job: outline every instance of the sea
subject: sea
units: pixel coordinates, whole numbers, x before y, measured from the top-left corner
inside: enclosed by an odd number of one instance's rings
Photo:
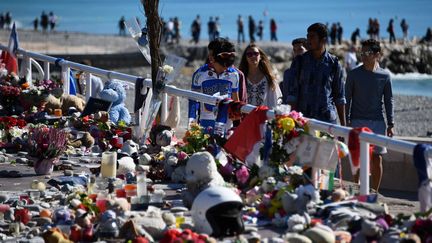
[[[383,39],[388,37],[386,30],[389,20],[393,18],[395,22],[395,33],[397,38],[402,38],[402,31],[399,24],[405,18],[409,26],[409,38],[420,38],[424,36],[428,27],[432,27],[432,0],[307,0],[303,1],[285,0],[182,0],[159,0],[159,14],[165,20],[171,18],[178,17],[181,23],[181,36],[185,39],[190,39],[190,25],[197,15],[200,15],[202,26],[201,38],[208,39],[207,30],[207,22],[210,17],[219,17],[221,26],[221,36],[237,40],[237,29],[236,20],[241,14],[247,31],[247,17],[252,16],[257,23],[262,20],[264,24],[264,41],[270,40],[269,27],[270,19],[274,18],[278,26],[277,35],[278,41],[289,42],[296,37],[305,37],[307,28],[311,23],[320,22],[330,24],[340,22],[343,28],[343,38],[348,39],[356,28],[360,28],[362,39],[367,37],[366,30],[369,18],[377,18],[380,24],[380,35]],[[137,17],[143,26],[146,20],[141,0],[1,0],[0,12],[10,12],[18,27],[29,29],[33,28],[33,20],[40,17],[42,12],[53,12],[57,17],[56,29],[60,31],[93,33],[94,34],[119,34],[118,22],[123,15],[126,20]],[[432,76],[413,73],[393,75],[393,84],[394,92],[399,94],[432,96]]]

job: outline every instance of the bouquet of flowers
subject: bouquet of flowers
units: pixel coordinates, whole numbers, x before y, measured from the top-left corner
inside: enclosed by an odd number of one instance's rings
[[[26,128],[26,121],[22,119],[10,116],[6,116],[8,117],[0,117],[0,147],[11,142],[14,143],[16,139],[20,139],[22,138],[24,134],[28,132]]]
[[[3,107],[3,109],[6,113],[13,114],[17,112],[14,112],[16,107],[15,107],[17,99],[21,93],[21,89],[18,87],[13,86],[9,85],[0,85],[0,103]]]
[[[44,126],[40,126],[34,128],[30,130],[30,136],[28,142],[28,155],[35,158],[41,159],[45,159],[56,158],[66,151],[67,147],[67,139],[68,135],[66,131],[55,128],[52,128]]]
[[[33,83],[36,90],[41,94],[48,94],[52,92],[52,91],[61,87],[60,83],[59,82],[47,79],[48,80],[37,80]]]
[[[300,142],[298,138],[301,134],[307,132],[305,126],[307,121],[300,112],[292,111],[287,114],[277,115],[275,119],[269,122],[268,129],[271,129],[272,141],[271,151],[269,155],[269,161],[271,165],[279,166],[291,160],[290,156],[296,149]]]
[[[190,155],[196,152],[200,151],[208,146],[210,137],[210,135],[204,133],[204,128],[199,125],[196,123],[192,123],[189,130],[185,133],[185,135],[183,139],[184,145],[180,147],[180,151],[181,150]]]

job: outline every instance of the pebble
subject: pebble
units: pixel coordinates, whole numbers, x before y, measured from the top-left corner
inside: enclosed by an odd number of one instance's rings
[[[17,154],[17,156],[22,157],[26,157],[28,154],[28,152],[23,151],[19,151]]]
[[[28,161],[30,161],[26,158],[16,158],[16,163],[19,164],[28,164]]]
[[[46,208],[47,209],[51,207],[51,205],[49,203],[43,202],[39,204],[41,205],[40,206],[43,208]]]
[[[171,209],[170,211],[174,213],[185,212],[189,211],[188,210],[188,208],[184,207],[183,207],[177,206],[179,207],[175,207],[171,208]]]
[[[32,219],[37,222],[37,226],[41,226],[48,225],[52,223],[52,219],[47,217],[36,217]]]
[[[88,164],[91,163],[91,160],[87,158],[82,158],[78,160],[80,161],[79,162]]]
[[[37,215],[39,215],[39,213],[41,210],[42,209],[40,205],[34,204],[30,205],[25,205],[24,208],[26,208],[30,211],[37,212],[36,216]]]
[[[64,175],[67,176],[72,176],[73,175],[73,171],[71,170],[64,170]]]
[[[37,222],[35,221],[29,221],[27,224],[27,226],[31,228],[36,226],[37,224]]]

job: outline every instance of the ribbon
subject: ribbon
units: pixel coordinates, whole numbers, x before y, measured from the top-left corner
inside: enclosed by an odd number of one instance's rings
[[[360,160],[359,162],[360,156],[360,145],[359,134],[362,132],[372,132],[372,130],[366,127],[360,127],[358,128],[354,128],[350,131],[349,135],[348,146],[351,156],[351,162],[353,171],[353,175],[360,167]],[[373,147],[375,146],[371,145],[370,145],[369,149],[370,155],[372,155]]]

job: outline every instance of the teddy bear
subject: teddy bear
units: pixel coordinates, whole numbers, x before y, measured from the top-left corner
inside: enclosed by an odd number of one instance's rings
[[[131,121],[131,117],[128,110],[125,105],[126,91],[122,84],[118,81],[111,80],[106,82],[103,89],[99,94],[102,99],[113,103],[109,111],[109,118],[113,123],[118,124],[119,121],[123,121],[128,125]]]
[[[187,162],[185,170],[186,170],[186,186],[187,190],[182,193],[183,202],[186,207],[190,208],[195,198],[199,193],[205,189],[210,186],[224,186],[225,182],[223,178],[217,170],[215,159],[213,157],[209,152],[197,152],[191,156]]]
[[[301,214],[307,212],[309,208],[319,202],[319,193],[312,185],[308,184],[309,185],[300,185],[297,189],[296,187],[295,193],[286,192],[282,197],[282,204],[284,209],[287,214]]]
[[[55,109],[60,109],[62,110],[62,114],[68,114],[69,108],[73,107],[80,112],[84,111],[85,103],[84,99],[74,95],[63,94],[60,98],[58,98],[51,94],[49,94],[44,100],[45,108],[45,112],[46,110],[49,114],[53,114]]]

